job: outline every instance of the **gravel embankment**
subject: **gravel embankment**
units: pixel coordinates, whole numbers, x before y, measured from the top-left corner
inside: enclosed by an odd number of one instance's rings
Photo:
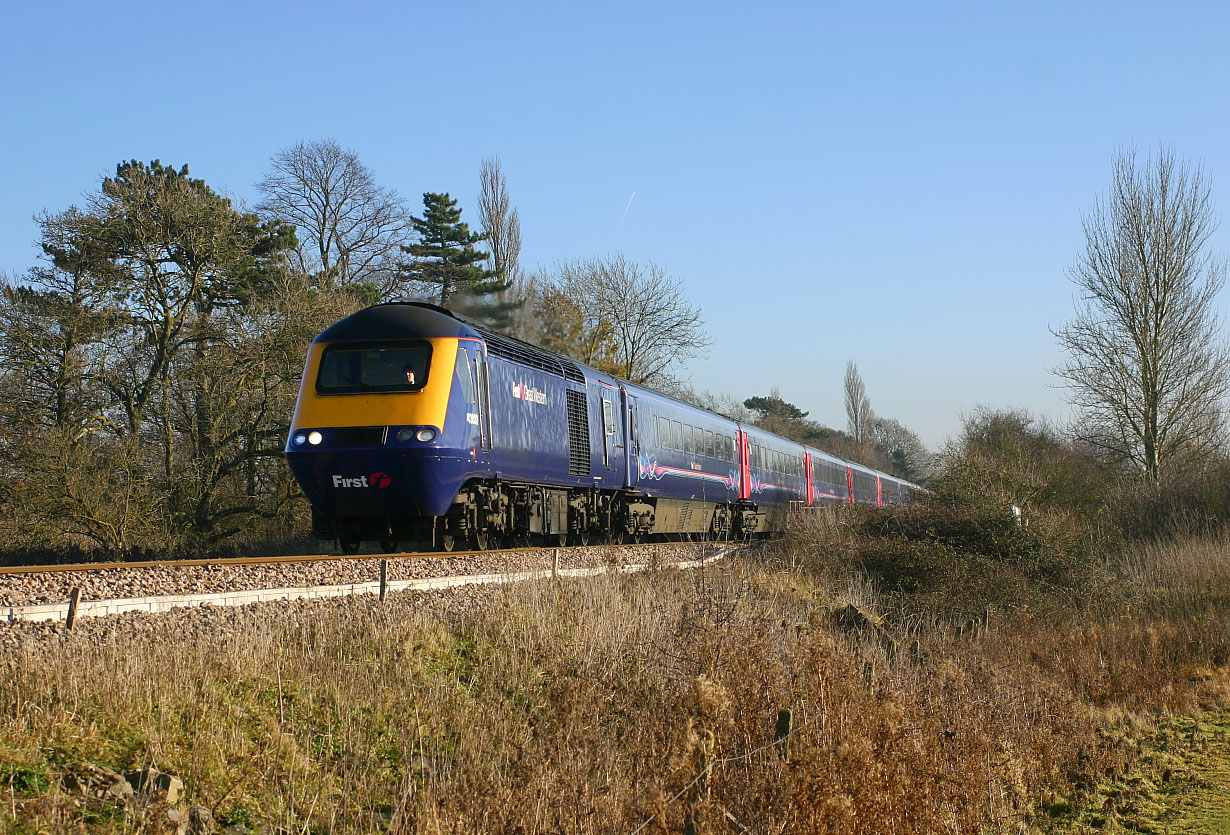
[[[72,589],[80,587],[85,600],[102,600],[243,590],[303,587],[367,582],[379,579],[380,557],[255,566],[164,566],[129,569],[118,567],[86,572],[63,572],[23,575],[0,575],[0,606],[24,606],[66,602]],[[437,558],[388,557],[388,577],[390,581],[479,574],[498,574],[551,568],[552,550]],[[561,569],[614,565],[678,562],[695,559],[713,549],[696,545],[681,544],[648,546],[609,546],[559,549]]]
[[[5,673],[5,664],[22,663],[23,653],[71,648],[94,650],[105,646],[147,647],[151,644],[182,649],[187,646],[215,646],[227,636],[267,634],[272,625],[290,631],[326,620],[424,615],[446,621],[507,591],[509,586],[473,585],[438,591],[412,591],[393,593],[384,605],[373,595],[310,599],[265,601],[238,607],[183,607],[156,614],[133,612],[78,620],[73,632],[66,631],[62,622],[38,621],[0,622],[0,677]]]

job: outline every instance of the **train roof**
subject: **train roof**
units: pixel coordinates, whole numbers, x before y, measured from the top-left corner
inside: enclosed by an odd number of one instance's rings
[[[444,308],[429,304],[412,302],[390,302],[363,309],[340,320],[319,334],[313,342],[355,341],[405,338],[408,331],[424,338],[436,338],[478,336],[474,327]]]

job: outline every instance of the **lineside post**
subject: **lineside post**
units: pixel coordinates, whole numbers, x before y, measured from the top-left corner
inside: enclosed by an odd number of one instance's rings
[[[388,559],[382,559],[380,563],[380,579],[379,598],[382,604],[385,600],[387,589],[387,581]]]
[[[77,615],[77,611],[81,595],[81,587],[74,587],[71,591],[68,606],[66,621],[66,627],[67,631],[71,631],[74,627]]]
[[[793,718],[792,711],[788,709],[779,710],[775,731],[775,743],[778,747],[778,752],[781,759],[788,762],[790,757],[790,738],[793,728]]]
[[[558,579],[559,563],[559,548],[553,549],[552,572],[552,579]]]

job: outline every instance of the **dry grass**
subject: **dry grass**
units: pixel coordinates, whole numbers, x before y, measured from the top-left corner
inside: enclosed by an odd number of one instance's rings
[[[1230,601],[1230,533],[1191,537],[1178,541],[1148,542],[1132,547],[1125,555],[1122,562],[1124,573],[1138,603],[1152,612],[1168,615],[1198,615],[1211,607],[1224,608]]]
[[[703,571],[526,585],[477,593],[471,605],[436,611],[433,599],[411,594],[341,605],[263,606],[216,616],[216,628],[188,628],[188,615],[26,645],[0,659],[0,831],[148,831],[140,815],[73,796],[65,778],[82,762],[126,768],[152,764],[184,778],[189,802],[210,806],[223,823],[276,832],[721,832],[1014,832],[1050,819],[1101,782],[1125,771],[1137,753],[1131,730],[1158,711],[1186,712],[1224,703],[1229,619],[1218,601],[1200,603],[1194,578],[1179,609],[1097,619],[1062,595],[1053,607],[1019,610],[1007,599],[992,600],[992,615],[967,619],[967,596],[944,610],[939,588],[927,587],[921,608],[858,567],[849,528],[831,521],[762,558],[740,558]],[[1150,565],[1212,571],[1216,563],[1159,550]],[[1010,548],[993,573],[1016,572],[1015,585],[1031,582]],[[781,710],[793,712],[788,752],[774,744]]]

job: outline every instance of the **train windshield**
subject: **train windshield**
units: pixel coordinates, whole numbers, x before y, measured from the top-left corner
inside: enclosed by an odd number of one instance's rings
[[[342,343],[327,347],[323,353],[315,389],[322,394],[335,394],[393,392],[413,392],[421,390],[426,385],[432,350],[429,342],[421,341],[369,343]]]

